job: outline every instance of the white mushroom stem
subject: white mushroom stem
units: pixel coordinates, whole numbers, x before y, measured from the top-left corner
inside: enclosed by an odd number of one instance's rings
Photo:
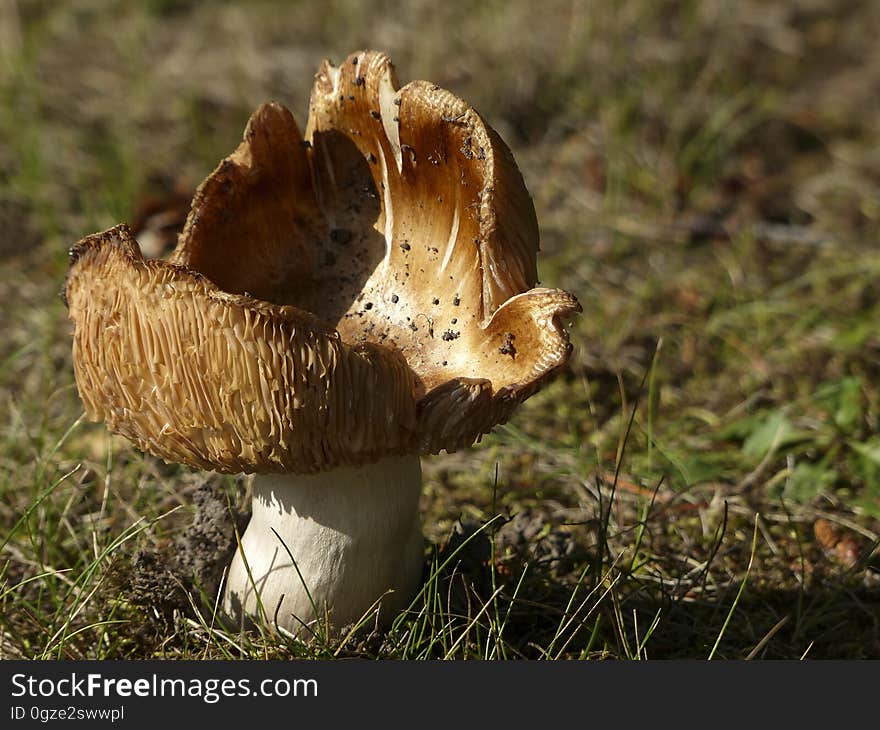
[[[386,623],[410,603],[422,577],[423,541],[418,511],[421,486],[421,470],[418,456],[392,457],[360,468],[340,468],[317,474],[258,475],[254,477],[252,516],[228,572],[224,597],[225,612],[241,621],[266,622],[303,635],[303,626],[327,615],[336,629],[362,618],[381,599],[380,619]]]

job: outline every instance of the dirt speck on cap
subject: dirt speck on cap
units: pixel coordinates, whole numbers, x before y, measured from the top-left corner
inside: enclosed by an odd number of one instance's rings
[[[337,228],[330,231],[330,237],[333,242],[339,244],[346,244],[352,239],[352,233],[347,229]]]
[[[503,336],[504,337],[502,346],[498,349],[501,354],[512,356],[510,357],[515,358],[517,351],[513,343],[515,335],[507,331]]]

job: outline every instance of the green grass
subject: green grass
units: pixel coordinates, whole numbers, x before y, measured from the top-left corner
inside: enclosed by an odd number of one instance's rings
[[[872,31],[880,17],[876,3],[648,2],[551,2],[537,18],[528,3],[414,4],[401,14],[394,4],[87,2],[18,1],[1,6],[0,64],[0,656],[39,658],[395,657],[400,658],[856,658],[880,656],[878,543],[880,520],[880,158],[878,154],[880,58]],[[511,145],[535,202],[542,233],[541,282],[576,293],[585,311],[573,324],[574,355],[568,369],[479,445],[465,452],[426,459],[422,511],[427,541],[424,589],[388,631],[374,631],[369,615],[357,628],[302,640],[269,629],[242,635],[225,631],[211,613],[211,596],[193,595],[172,609],[134,602],[131,587],[138,550],[166,550],[193,514],[193,494],[206,481],[244,508],[247,482],[165,465],[83,420],[70,360],[70,326],[58,296],[66,270],[66,249],[82,236],[129,218],[143,196],[180,184],[192,187],[237,143],[249,111],[268,97],[287,103],[302,124],[317,63],[365,47],[388,50],[403,80],[427,77],[472,103]],[[503,524],[516,516],[541,528],[519,533]]]

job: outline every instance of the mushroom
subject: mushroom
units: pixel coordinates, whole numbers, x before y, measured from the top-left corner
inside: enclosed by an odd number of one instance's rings
[[[535,287],[538,232],[533,205],[508,147],[471,107],[447,91],[421,80],[399,88],[391,61],[379,52],[357,52],[336,68],[325,60],[316,77],[304,140],[290,112],[278,103],[265,103],[249,118],[242,144],[200,185],[176,248],[168,260],[145,260],[125,224],[85,238],[73,247],[64,295],[74,324],[73,357],[77,386],[87,415],[164,460],[225,473],[253,473],[253,511],[226,579],[223,606],[236,618],[273,621],[292,632],[323,615],[339,628],[378,606],[385,621],[408,604],[422,579],[423,541],[418,510],[421,487],[420,455],[467,448],[507,417],[565,363],[572,349],[561,320],[581,310],[575,298],[562,290]]]

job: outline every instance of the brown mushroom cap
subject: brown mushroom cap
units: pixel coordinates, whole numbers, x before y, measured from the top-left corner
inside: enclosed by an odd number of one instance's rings
[[[144,261],[125,225],[88,237],[74,247],[65,292],[73,322],[76,381],[88,415],[164,459],[222,472],[314,471],[408,453],[434,453],[466,447],[497,425],[566,361],[571,349],[560,319],[581,310],[575,298],[563,291],[535,287],[538,235],[533,206],[508,148],[474,110],[445,90],[417,81],[398,90],[393,67],[384,54],[360,51],[336,68],[325,62],[316,76],[305,143],[291,114],[279,104],[264,104],[249,119],[243,142],[200,186],[177,248],[168,261]]]

